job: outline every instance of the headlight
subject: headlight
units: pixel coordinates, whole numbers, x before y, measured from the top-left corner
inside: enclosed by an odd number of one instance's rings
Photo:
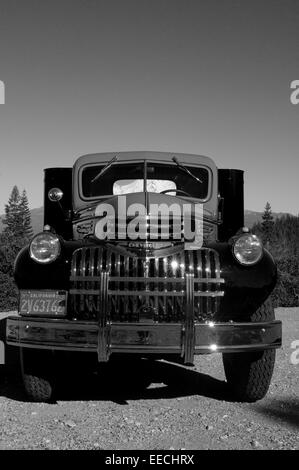
[[[55,261],[59,255],[61,247],[59,239],[56,235],[50,232],[44,232],[35,236],[31,242],[30,247],[30,255],[32,259],[39,263],[45,264]]]
[[[239,237],[234,243],[233,248],[233,253],[238,262],[244,265],[252,265],[258,262],[262,256],[263,252],[262,242],[260,240],[256,235],[250,234],[244,234]]]

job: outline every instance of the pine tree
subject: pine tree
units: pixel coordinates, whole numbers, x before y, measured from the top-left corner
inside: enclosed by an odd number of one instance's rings
[[[27,197],[26,190],[24,189],[21,196],[20,201],[20,210],[22,215],[23,221],[23,236],[28,240],[30,240],[33,236],[33,232],[31,222],[31,216],[29,208],[28,198]]]
[[[28,243],[33,234],[27,196],[25,190],[20,194],[17,186],[14,186],[7,204],[5,206],[5,216],[3,222],[5,227],[2,234],[0,234],[0,310],[13,309],[17,307],[17,290],[13,276],[13,267],[15,259],[20,250]]]
[[[20,207],[21,199],[18,187],[15,185],[12,190],[10,197],[7,204],[5,206],[5,217],[2,224],[6,225],[4,230],[5,234],[14,236],[15,237],[22,237],[23,229],[22,215]]]
[[[270,245],[273,239],[273,235],[274,221],[272,214],[271,206],[269,202],[267,202],[265,208],[262,218],[262,235],[264,243],[268,246]]]
[[[18,187],[14,186],[12,191],[8,202],[5,206],[5,217],[2,223],[6,226],[4,230],[4,234],[9,237],[12,237],[16,240],[23,240],[28,242],[33,236],[33,232],[31,224],[31,219],[27,195],[25,189],[20,196]]]

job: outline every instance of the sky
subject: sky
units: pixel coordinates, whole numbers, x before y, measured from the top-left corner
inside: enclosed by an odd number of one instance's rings
[[[43,168],[55,166],[72,166],[77,157],[87,153],[112,151],[151,150],[201,154],[211,157],[219,168],[239,168],[245,170],[245,209],[262,211],[268,200],[275,212],[299,213],[299,106],[290,102],[290,83],[299,78],[299,0],[293,0],[6,0],[0,0],[0,79],[5,85],[5,104],[0,104],[0,215],[14,185],[27,191],[30,209],[43,205]]]

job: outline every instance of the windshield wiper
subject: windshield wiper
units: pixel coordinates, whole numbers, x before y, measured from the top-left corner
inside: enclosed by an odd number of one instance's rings
[[[203,184],[203,181],[201,180],[196,176],[181,163],[178,160],[174,155],[172,158],[172,160],[180,169],[186,173],[198,182],[198,183]]]
[[[115,161],[117,160],[117,156],[114,156],[104,167],[91,181],[91,185],[92,184],[105,174],[110,168]]]

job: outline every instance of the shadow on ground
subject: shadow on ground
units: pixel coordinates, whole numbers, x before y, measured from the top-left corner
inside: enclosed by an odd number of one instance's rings
[[[170,363],[157,361],[141,373],[140,369],[135,369],[133,364],[129,367],[120,365],[104,368],[95,372],[88,372],[81,370],[76,371],[69,369],[67,373],[60,375],[56,392],[56,401],[108,400],[120,404],[127,404],[127,400],[145,399],[150,400],[177,398],[195,395],[207,397],[223,401],[233,401],[226,382],[218,380],[208,375],[200,373],[193,369],[189,369]],[[0,387],[0,396],[5,396],[10,399],[24,402],[28,400],[24,392],[20,375],[14,371],[8,371]]]
[[[272,420],[286,424],[294,428],[299,429],[299,399],[291,397],[281,400],[267,400],[266,405],[261,402],[254,406],[254,411],[259,413]]]

